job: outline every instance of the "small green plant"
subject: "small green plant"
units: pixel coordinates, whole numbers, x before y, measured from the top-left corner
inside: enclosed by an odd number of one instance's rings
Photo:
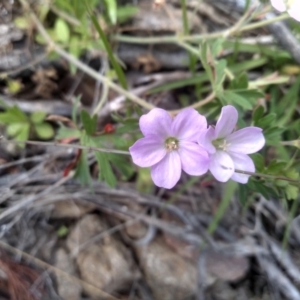
[[[44,112],[37,111],[28,116],[23,112],[16,106],[11,107],[7,107],[5,112],[0,113],[0,124],[6,125],[6,132],[8,136],[12,137],[18,141],[25,141],[32,138],[39,138],[45,140],[52,138],[54,135],[54,131],[52,127],[49,123],[45,121],[46,113]],[[24,146],[20,143],[20,147]]]

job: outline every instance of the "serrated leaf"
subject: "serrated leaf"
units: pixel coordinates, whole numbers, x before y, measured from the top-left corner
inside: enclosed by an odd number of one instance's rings
[[[27,117],[17,106],[13,106],[13,107],[7,109],[6,112],[0,113],[0,123],[5,124],[20,123],[24,122],[25,123],[29,122]]]
[[[75,173],[74,177],[78,178],[78,179],[82,185],[87,185],[91,186],[92,182],[92,181],[89,168],[87,156],[87,150],[82,150],[79,160],[77,164]]]
[[[271,174],[277,174],[281,173],[282,175],[282,171],[286,166],[286,162],[278,161],[273,160],[273,161],[270,162],[267,168],[267,172]]]
[[[68,25],[63,19],[59,18],[58,18],[55,23],[54,28],[55,36],[55,40],[60,42],[67,43],[69,43],[68,42],[70,38],[70,31]]]
[[[92,118],[85,110],[82,110],[81,113],[81,121],[85,130],[88,135],[91,135],[95,133],[97,124],[97,117],[95,114]]]
[[[39,138],[47,140],[48,139],[52,138],[54,135],[54,130],[52,126],[48,123],[45,122],[41,123],[35,124],[34,128],[36,133]]]
[[[289,185],[285,188],[286,195],[288,200],[292,200],[297,201],[296,199],[298,198],[299,190],[299,188],[295,186]]]
[[[31,121],[36,124],[38,123],[42,123],[40,122],[44,121],[45,117],[46,117],[47,113],[40,111],[35,111],[37,112],[33,112],[30,117]]]
[[[115,186],[117,181],[115,176],[112,170],[108,157],[106,153],[99,152],[95,152],[95,156],[97,160],[99,167],[100,171],[99,172],[99,180],[105,180],[105,181],[109,186],[113,187]]]

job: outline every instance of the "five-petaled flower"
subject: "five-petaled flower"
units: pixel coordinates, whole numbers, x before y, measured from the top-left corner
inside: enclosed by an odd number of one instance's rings
[[[188,174],[197,176],[208,172],[209,159],[207,151],[197,144],[197,139],[199,132],[207,130],[207,123],[205,118],[194,109],[190,108],[183,109],[175,118],[172,118],[167,111],[159,108],[154,108],[148,113],[140,118],[139,123],[140,129],[144,137],[138,140],[134,145],[129,148],[130,153],[135,164],[141,167],[151,167],[151,176],[156,186],[170,189],[180,180],[182,169]]]
[[[300,22],[300,0],[271,0],[271,3],[273,7],[277,10],[281,12],[287,11],[290,16],[296,20]]]
[[[249,175],[238,173],[234,170],[240,170],[250,172],[255,172],[255,167],[251,158],[247,155],[258,151],[265,145],[265,139],[262,133],[262,129],[257,127],[247,127],[234,132],[233,132],[238,119],[238,111],[232,106],[229,105],[222,108],[221,114],[218,120],[215,128],[211,126],[204,132],[201,132],[198,142],[203,148],[207,150],[210,156],[210,162],[209,169],[213,175],[218,181],[225,182],[231,179],[240,183],[247,183],[248,181]]]

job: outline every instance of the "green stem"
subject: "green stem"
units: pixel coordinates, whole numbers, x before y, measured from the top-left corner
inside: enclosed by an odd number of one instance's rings
[[[74,64],[78,68],[96,80],[101,81],[108,86],[128,99],[137,104],[149,110],[155,107],[153,105],[138,97],[126,90],[121,87],[108,78],[99,73],[80,61],[75,57],[64,50],[55,43],[51,38],[37,17],[30,9],[28,3],[24,0],[20,0],[23,6],[29,13],[31,18],[34,22],[38,30],[48,44],[49,48],[64,58],[70,63]]]
[[[295,180],[287,177],[281,176],[271,175],[260,173],[259,173],[244,171],[236,169],[235,172],[237,173],[244,174],[252,176],[256,176],[265,178],[281,180],[287,181],[293,183],[300,184],[300,182],[299,180]]]
[[[232,31],[232,28],[236,28],[234,26],[230,29],[212,33],[184,36],[175,35],[171,36],[148,37],[134,37],[122,35],[116,35],[112,38],[117,41],[122,42],[140,44],[148,44],[171,43],[177,43],[181,41],[192,42],[198,42],[204,40],[208,40],[213,39],[224,36],[228,37],[228,33],[231,35],[259,28],[276,22],[285,20],[291,17],[285,13],[271,19],[265,20],[246,25],[242,27]]]

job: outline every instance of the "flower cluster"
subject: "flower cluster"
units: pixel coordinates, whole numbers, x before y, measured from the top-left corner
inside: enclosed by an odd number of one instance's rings
[[[273,7],[277,10],[281,12],[283,12],[287,11],[290,16],[296,20],[300,22],[300,0],[271,0],[271,3]]]
[[[207,122],[205,117],[201,115],[193,108],[188,108],[184,109],[173,119],[166,110],[158,108],[154,108],[147,114],[142,116],[139,121],[140,129],[144,136],[136,142],[129,149],[134,163],[141,167],[151,167],[151,176],[156,186],[170,189],[180,180],[182,170],[190,175],[199,176],[204,174],[209,170],[218,181],[225,182],[231,179],[241,183],[247,183],[249,175],[238,173],[234,170],[240,170],[250,172],[255,172],[255,167],[251,158],[247,155],[258,151],[265,145],[265,140],[261,129],[256,127],[248,127],[234,132],[238,117],[237,110],[232,106],[228,105],[223,108],[219,119],[215,127],[211,126],[207,127]]]

